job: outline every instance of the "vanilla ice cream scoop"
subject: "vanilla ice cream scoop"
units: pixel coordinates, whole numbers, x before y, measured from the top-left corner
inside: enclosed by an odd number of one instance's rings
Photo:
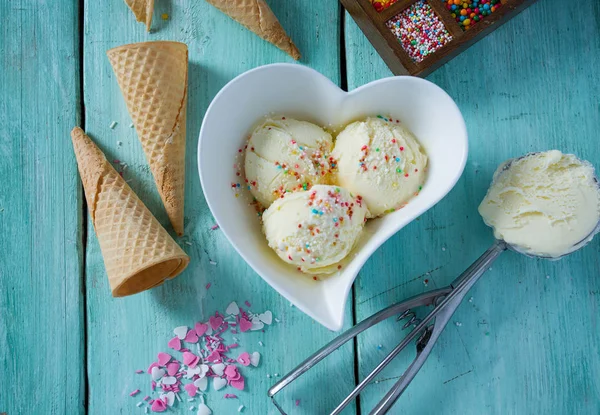
[[[314,184],[327,183],[333,162],[330,156],[333,144],[331,135],[315,124],[283,117],[266,119],[253,132],[250,138],[246,149],[245,164],[245,173],[249,189],[253,196],[266,208],[274,201],[288,192],[310,189]]]
[[[402,207],[420,191],[425,180],[428,159],[423,149],[413,134],[398,123],[389,122],[380,118],[368,118],[364,121],[360,121],[350,124],[338,135],[332,155],[337,161],[337,169],[334,174],[335,182],[354,193],[362,196],[372,216],[377,217],[394,211]]]
[[[322,185],[314,185],[311,190],[285,194],[283,198],[277,199],[263,214],[263,229],[269,245],[282,260],[297,267],[300,271],[316,274],[332,273],[342,266],[338,263],[347,256],[355,245],[364,226],[367,209],[362,199],[358,196],[354,196],[347,190],[338,186]]]
[[[510,160],[498,168],[487,194],[479,206],[479,211],[487,225],[493,227],[496,238],[504,241],[527,254],[545,257],[560,257],[573,251],[593,237],[600,221],[600,189],[591,164],[581,161],[573,155],[563,154],[557,150],[530,154],[518,159]]]

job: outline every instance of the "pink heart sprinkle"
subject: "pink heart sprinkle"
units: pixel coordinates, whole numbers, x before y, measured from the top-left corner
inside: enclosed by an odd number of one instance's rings
[[[221,362],[221,357],[219,353],[220,352],[214,351],[205,359],[210,362],[217,363]]]
[[[156,399],[152,404],[151,409],[153,412],[163,412],[167,409],[167,405],[164,401],[160,399]]]
[[[223,323],[223,318],[219,316],[211,316],[209,319],[209,323],[211,327],[213,330],[217,330]]]
[[[177,351],[180,351],[181,349],[181,340],[177,337],[173,337],[168,343],[168,347],[169,347]]]
[[[241,332],[245,332],[249,330],[252,326],[252,323],[248,320],[244,318],[240,318],[239,321],[240,330]]]
[[[198,336],[195,330],[189,330],[184,340],[185,342],[190,343],[197,343],[198,341]]]
[[[161,366],[165,366],[172,358],[172,356],[166,353],[162,352],[161,352],[159,353],[158,354],[158,364]]]
[[[183,363],[193,368],[198,363],[199,357],[190,352],[184,352],[183,355]]]
[[[190,397],[194,397],[196,395],[197,391],[198,388],[192,383],[189,383],[185,385],[184,388]]]
[[[203,323],[196,323],[194,329],[195,327],[196,335],[200,337],[205,334],[208,329],[208,325]]]
[[[238,372],[237,368],[233,365],[229,365],[225,368],[224,372],[229,381],[230,380],[236,377],[238,373]]]
[[[248,352],[244,352],[238,357],[237,361],[244,366],[249,366],[250,362],[250,356]]]
[[[241,391],[244,389],[244,378],[242,377],[239,378],[241,379],[231,381],[230,384],[232,387]]]
[[[179,363],[178,362],[175,362],[167,364],[167,372],[169,376],[175,376],[180,367]]]
[[[147,373],[151,374],[153,367],[159,367],[159,364],[155,362],[153,362],[148,368]]]

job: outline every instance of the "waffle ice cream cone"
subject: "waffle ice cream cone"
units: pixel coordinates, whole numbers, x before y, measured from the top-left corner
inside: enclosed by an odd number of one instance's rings
[[[72,140],[81,178],[83,183],[90,216],[93,223],[103,256],[106,269],[113,297],[121,297],[137,293],[161,284],[167,279],[175,277],[187,267],[190,259],[171,237],[128,185],[106,159],[103,153],[79,127],[75,127],[71,133]]]
[[[154,4],[154,0],[125,0],[125,2],[133,12],[135,17],[138,22],[141,22],[146,24],[147,31],[151,31],[150,30],[153,14]]]
[[[300,52],[287,34],[270,8],[264,0],[208,0],[206,1],[238,22],[265,40],[273,44],[288,54],[296,60],[300,60]]]
[[[158,41],[132,44],[111,49],[107,53],[145,153],[160,195],[172,225],[178,235],[183,235],[184,223],[185,150],[186,142],[186,119],[188,72],[188,50],[185,44],[177,42]]]

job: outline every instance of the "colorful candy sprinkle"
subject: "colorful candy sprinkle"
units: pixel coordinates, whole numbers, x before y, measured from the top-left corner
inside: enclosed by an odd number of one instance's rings
[[[371,3],[377,12],[381,12],[397,2],[399,0],[371,0]]]
[[[496,11],[502,4],[500,0],[442,0],[451,15],[461,27],[464,30],[468,30],[487,16]]]
[[[233,302],[228,306],[225,314],[216,313],[205,322],[198,322],[191,328],[182,325],[173,330],[178,341],[186,343],[179,351],[182,356],[176,356],[172,351],[168,353],[162,352],[158,353],[156,361],[151,364],[147,371],[151,389],[157,393],[152,399],[148,396],[136,404],[139,408],[147,401],[151,412],[164,412],[183,401],[179,394],[186,393],[191,398],[186,401],[191,402],[196,395],[200,394],[200,407],[204,405],[205,411],[198,414],[208,414],[212,413],[204,403],[202,392],[207,393],[210,389],[219,390],[228,386],[234,389],[245,390],[245,376],[241,372],[259,366],[260,353],[237,352],[237,358],[228,355],[230,350],[240,347],[239,339],[232,337],[236,343],[228,344],[225,339],[227,332],[236,333],[234,327],[241,327],[247,322],[245,331],[259,331],[272,323],[273,317],[271,311],[260,313],[253,313],[247,309],[243,309]],[[237,395],[227,392],[223,397],[227,399],[238,399]],[[137,389],[129,394],[135,397],[141,391]],[[213,385],[209,390],[209,380]]]
[[[420,0],[388,21],[386,25],[398,39],[409,56],[416,62],[420,62],[428,56],[432,54],[452,40],[452,37],[445,27],[443,23],[427,3],[423,0]]]

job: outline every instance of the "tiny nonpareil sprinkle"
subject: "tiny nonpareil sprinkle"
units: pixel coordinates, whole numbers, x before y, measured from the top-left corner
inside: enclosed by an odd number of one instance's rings
[[[134,128],[134,124],[132,122],[129,126],[130,128]]]
[[[245,407],[244,405],[240,405],[238,408],[238,412],[242,412],[243,411]]]
[[[137,407],[141,407],[144,403],[145,402],[141,401],[136,404]]]
[[[184,242],[186,245],[192,246],[192,243],[188,241]]]
[[[209,260],[209,264],[215,266],[213,265],[217,265],[217,262],[211,260],[210,262]]]
[[[220,227],[218,226],[220,225],[216,224],[212,226],[211,229],[212,231],[213,229],[213,231],[218,229]]]
[[[147,415],[148,411],[148,407],[145,407],[144,410],[144,411]]]
[[[196,400],[193,398],[188,398],[187,401],[189,402],[193,402]]]
[[[444,247],[442,247],[442,251],[446,251],[446,248]]]
[[[141,392],[139,391],[141,390],[137,389],[133,391],[129,394],[132,398],[133,397],[139,393]]]
[[[261,346],[264,346],[264,343],[261,341],[260,341],[257,343]]]
[[[195,406],[190,406],[189,409],[190,411],[194,411],[196,409]]]
[[[300,401],[301,400],[297,399],[295,401],[295,406],[299,406],[300,405]]]
[[[455,322],[455,324],[457,327],[461,327],[462,325],[462,323],[460,322]]]
[[[115,121],[113,121],[110,125],[110,129],[114,129],[118,123]]]

